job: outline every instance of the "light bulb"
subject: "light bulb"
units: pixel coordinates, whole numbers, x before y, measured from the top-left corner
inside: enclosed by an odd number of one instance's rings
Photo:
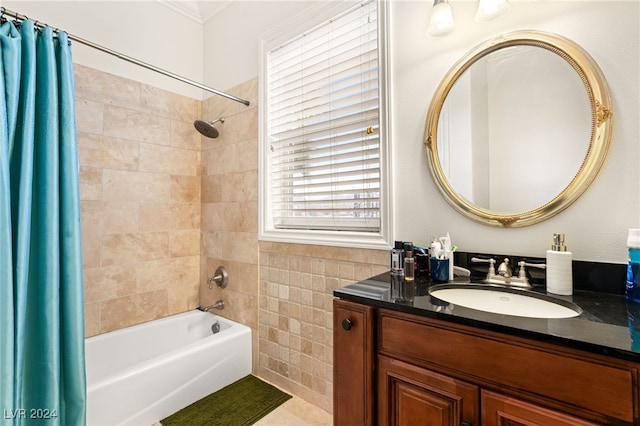
[[[440,36],[448,34],[455,28],[455,24],[453,20],[452,9],[447,0],[435,0],[431,15],[427,33],[432,36]]]
[[[474,19],[478,22],[484,23],[494,19],[505,14],[510,10],[510,6],[507,0],[479,0],[479,5]]]

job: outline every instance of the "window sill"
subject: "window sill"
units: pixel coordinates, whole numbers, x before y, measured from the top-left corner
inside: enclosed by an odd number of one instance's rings
[[[390,243],[384,236],[379,233],[352,232],[346,231],[324,231],[302,230],[261,230],[257,238],[261,241],[315,245],[339,247],[386,250],[390,249]]]

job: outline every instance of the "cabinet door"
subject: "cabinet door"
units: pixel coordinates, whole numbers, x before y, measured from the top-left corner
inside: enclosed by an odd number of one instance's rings
[[[479,411],[479,387],[417,366],[380,355],[378,359],[378,419],[380,425],[407,426],[423,425],[428,426],[441,426],[478,425]]]
[[[374,425],[374,335],[373,331],[374,309],[370,307],[351,302],[340,300],[334,300],[333,328],[334,344],[334,424],[339,426],[366,425]]]
[[[485,426],[595,426],[598,424],[587,421],[530,403],[519,400],[514,398],[488,391],[483,390],[481,399],[482,423]]]

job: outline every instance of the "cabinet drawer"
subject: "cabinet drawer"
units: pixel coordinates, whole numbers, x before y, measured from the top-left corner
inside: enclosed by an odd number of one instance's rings
[[[634,398],[638,397],[636,390],[637,371],[630,367],[607,364],[600,359],[590,359],[590,355],[571,351],[563,352],[549,345],[535,346],[507,335],[483,331],[416,316],[381,310],[379,318],[379,352],[412,363],[432,368],[495,388],[508,387],[529,394],[544,401],[555,400],[554,405],[585,413],[600,413],[608,417],[631,423],[634,419]]]

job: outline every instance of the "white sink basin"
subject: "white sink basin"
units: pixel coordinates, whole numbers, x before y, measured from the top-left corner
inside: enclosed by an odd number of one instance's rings
[[[583,311],[580,307],[570,302],[542,294],[523,290],[483,284],[443,284],[434,286],[429,289],[430,295],[445,302],[477,310],[499,314],[531,318],[568,318],[580,315]]]

